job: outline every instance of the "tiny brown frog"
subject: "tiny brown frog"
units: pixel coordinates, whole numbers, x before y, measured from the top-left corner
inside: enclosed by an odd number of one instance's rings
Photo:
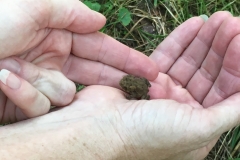
[[[129,94],[130,95],[126,95],[126,98],[129,99],[145,99],[149,100],[150,98],[149,94],[148,96],[149,88],[151,85],[148,80],[144,78],[131,75],[126,75],[121,79],[120,83],[119,83],[122,88],[125,92]]]

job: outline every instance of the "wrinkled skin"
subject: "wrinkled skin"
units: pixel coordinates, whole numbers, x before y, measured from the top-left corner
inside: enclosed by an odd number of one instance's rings
[[[0,123],[4,123],[13,122],[45,114],[49,111],[50,105],[63,106],[69,104],[73,99],[76,89],[74,83],[65,77],[61,72],[64,64],[68,61],[73,43],[73,34],[77,35],[79,34],[95,32],[105,24],[105,18],[101,15],[93,12],[77,0],[59,0],[61,1],[47,0],[38,1],[30,0],[20,0],[12,1],[4,0],[0,2],[0,52],[0,69],[7,69],[24,79],[21,80],[22,86],[17,93],[8,92],[4,85],[1,86],[0,97]],[[79,16],[82,12],[86,14],[82,16]],[[79,23],[86,24],[79,27]],[[97,23],[93,27],[91,23]],[[31,105],[31,108],[25,105],[26,104]],[[21,101],[25,101],[23,104]],[[68,5],[68,7],[63,6]]]
[[[150,98],[149,94],[148,96],[149,89],[147,88],[151,87],[151,85],[148,80],[142,77],[139,77],[131,75],[127,75],[123,77],[120,82],[120,85],[125,92],[129,94],[125,96],[128,99],[145,99],[149,100]]]
[[[83,84],[88,85],[98,84],[119,87],[118,83],[124,74],[134,74],[145,77],[152,80],[156,78],[158,70],[156,64],[145,55],[122,44],[107,35],[97,32],[107,22],[104,16],[91,10],[78,0],[43,0],[39,1],[31,0],[1,0],[0,5],[0,69],[6,69],[11,72],[10,77],[20,78],[21,86],[18,90],[13,90],[0,82],[0,123],[16,122],[48,113],[51,105],[58,106],[64,106],[68,104],[73,100],[76,89],[73,81]],[[143,63],[147,66],[139,65]]]
[[[32,150],[36,150],[43,159],[48,159],[54,149],[57,154],[53,154],[62,158],[77,158],[84,155],[88,159],[113,159],[117,158],[136,159],[179,160],[201,160],[206,156],[215,144],[220,135],[226,131],[240,124],[240,99],[239,62],[240,56],[239,52],[240,30],[240,19],[232,17],[229,12],[218,12],[211,16],[207,22],[198,17],[191,18],[176,29],[160,44],[150,57],[157,64],[159,72],[157,78],[150,81],[152,86],[149,91],[152,100],[129,101],[125,99],[123,92],[115,88],[103,86],[91,86],[87,87],[76,95],[73,102],[65,107],[41,117],[3,128],[1,145],[9,152],[8,156],[32,156]],[[19,154],[26,139],[30,140],[26,147],[31,148],[31,152],[24,150],[24,154]],[[94,45],[102,47],[102,41],[95,40]],[[119,82],[119,77],[112,77],[110,81]],[[44,134],[45,142],[41,139]],[[109,86],[117,86],[109,83]],[[95,35],[90,33],[89,37]]]

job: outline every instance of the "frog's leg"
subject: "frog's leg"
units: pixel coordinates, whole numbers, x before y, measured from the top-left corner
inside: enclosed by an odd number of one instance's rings
[[[144,77],[144,80],[148,87],[152,87],[151,86],[150,82],[146,79]]]
[[[150,99],[150,95],[147,95],[147,98],[145,99],[149,100]]]
[[[140,98],[143,99],[149,100],[150,98],[150,96],[148,95],[144,95]]]
[[[129,100],[134,99],[134,96],[129,94],[126,94],[125,97]]]

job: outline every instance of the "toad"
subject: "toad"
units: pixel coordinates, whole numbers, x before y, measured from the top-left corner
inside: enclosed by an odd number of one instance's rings
[[[123,90],[127,93],[129,94],[125,96],[128,99],[145,99],[149,100],[150,98],[149,94],[148,96],[149,88],[151,85],[148,80],[142,77],[139,77],[131,75],[126,75],[121,79],[120,83],[119,83]]]

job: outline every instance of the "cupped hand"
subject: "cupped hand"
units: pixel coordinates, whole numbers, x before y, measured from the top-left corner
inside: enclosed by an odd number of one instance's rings
[[[90,86],[85,88],[80,92],[76,94],[73,102],[65,107],[56,109],[48,114],[15,124],[3,127],[4,131],[1,133],[3,148],[12,154],[5,154],[12,159],[19,156],[32,157],[32,151],[42,159],[47,159],[51,158],[58,159],[75,159],[80,157],[83,159],[132,159],[136,160],[141,159],[176,160],[182,159],[183,160],[201,160],[207,155],[213,145],[212,141],[222,133],[239,124],[240,109],[239,105],[240,101],[240,94],[238,93],[219,103],[208,108],[197,108],[193,105],[178,103],[177,101],[160,99],[152,100],[126,100],[122,91],[108,86]],[[21,150],[20,147],[31,148],[31,150]],[[41,141],[36,137],[40,137]],[[17,144],[12,147],[12,144]]]
[[[1,22],[0,27],[2,31],[0,34],[0,69],[6,69],[11,72],[2,72],[1,76],[3,81],[0,85],[1,86],[0,109],[0,122],[13,122],[44,114],[49,111],[50,105],[59,106],[64,106],[71,102],[74,96],[76,90],[73,81],[87,85],[94,84],[100,84],[114,86],[118,86],[118,82],[124,74],[128,73],[146,77],[151,80],[155,79],[157,75],[157,67],[154,62],[139,52],[135,51],[104,34],[97,32],[105,23],[105,17],[100,14],[89,9],[78,0],[44,1],[37,2],[32,0],[28,1],[24,0],[16,1],[1,1],[0,10],[0,18]],[[13,90],[9,84],[14,81],[18,88]],[[143,62],[147,66],[142,66]]]

